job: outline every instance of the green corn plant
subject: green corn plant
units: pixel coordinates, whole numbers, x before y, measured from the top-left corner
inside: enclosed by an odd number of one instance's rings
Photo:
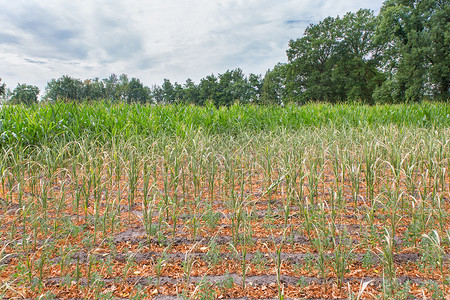
[[[117,191],[117,203],[118,207],[121,203],[122,199],[122,190],[121,185],[122,173],[122,169],[123,163],[122,158],[119,153],[117,149],[113,149],[113,155],[112,155],[115,167],[115,176],[116,182],[115,186]],[[119,214],[119,218],[120,216],[120,209],[118,210]]]
[[[344,166],[343,161],[339,159],[342,155],[342,151],[337,143],[332,144],[335,147],[331,147],[330,146],[331,150],[330,152],[331,156],[332,169],[335,181],[336,187],[335,185],[336,189],[338,185],[343,182],[344,178]]]
[[[407,157],[403,162],[402,174],[404,175],[405,181],[409,195],[415,195],[416,193],[416,172],[417,164],[416,157],[420,155],[414,151],[416,149],[412,149],[412,150],[408,152]]]
[[[201,217],[200,213],[200,209],[202,205],[202,203],[199,198],[198,201],[195,205],[195,210],[194,208],[193,214],[189,221],[188,220],[187,226],[188,226],[192,236],[192,240],[196,243],[199,228]]]
[[[84,203],[83,207],[84,211],[84,217],[86,223],[88,220],[88,208],[90,204],[91,187],[93,180],[92,182],[91,178],[85,178],[90,176],[89,172],[88,174],[83,174],[82,181],[82,187],[81,191],[84,198]]]
[[[282,253],[282,249],[286,240],[286,238],[287,228],[285,228],[282,235],[282,239],[278,245],[275,241],[274,235],[272,229],[271,232],[272,242],[275,247],[275,252],[271,257],[275,265],[276,269],[277,287],[278,295],[278,299],[284,299],[284,286],[282,282],[281,281],[281,270],[283,262],[281,255]],[[271,252],[271,251],[267,244],[265,244],[265,245],[269,252]]]
[[[10,244],[12,242],[5,242],[1,250],[0,251],[0,263],[1,263],[5,260],[10,256],[12,256],[11,252],[10,254],[5,254],[6,250],[6,249]]]
[[[127,259],[127,261],[123,271],[122,283],[125,283],[126,279],[127,281],[129,270],[134,266],[135,262],[136,252],[133,252]]]
[[[431,256],[434,261],[433,263],[437,265],[441,274],[441,281],[444,291],[445,289],[445,284],[447,284],[445,276],[444,267],[445,251],[441,243],[441,239],[437,231],[436,230],[432,230],[430,234],[424,234],[422,238],[426,239],[429,244],[429,248],[424,251],[430,251],[429,255]]]
[[[75,272],[75,276],[76,286],[78,290],[79,288],[81,273],[80,257],[81,256],[77,255],[76,266]]]
[[[168,245],[161,254],[160,256],[155,259],[154,260],[154,267],[157,281],[156,285],[158,293],[159,292],[160,284],[160,280],[163,270],[167,263],[167,253],[171,247],[171,245]]]
[[[380,260],[383,266],[383,285],[386,287],[391,287],[395,284],[396,272],[394,261],[394,243],[393,239],[390,234],[389,230],[385,229],[386,234],[384,236],[384,244],[381,249],[376,247],[377,252],[379,253],[375,253]]]
[[[26,263],[25,261],[26,267],[26,274],[28,281],[29,286],[32,288],[35,286],[33,278],[34,278],[34,270],[32,261],[34,260],[35,254],[33,254],[33,260],[30,253],[26,257]]]
[[[361,162],[359,160],[356,156],[356,154],[354,153],[347,152],[346,158],[346,162],[345,166],[351,182],[351,186],[352,194],[355,210],[356,213],[357,207],[357,204],[360,187]]]
[[[178,192],[179,182],[181,170],[181,165],[180,160],[183,158],[181,157],[182,153],[177,149],[180,147],[176,147],[175,149],[171,151],[169,158],[170,158],[170,189],[172,192],[172,198],[178,205]]]
[[[236,254],[237,255],[241,254],[241,261],[240,263],[242,275],[242,289],[245,291],[246,284],[245,283],[247,271],[248,271],[249,267],[247,264],[247,259],[246,261],[247,253],[247,244],[244,242],[245,243],[241,244],[241,253],[239,253],[239,252],[235,246],[231,243],[229,243],[230,248],[232,248]]]
[[[60,266],[60,277],[63,278],[65,274],[65,270],[67,258],[74,252],[74,249],[72,249],[68,248],[67,250],[63,250],[63,252],[62,254],[59,262]],[[63,253],[66,252],[65,254]]]
[[[157,231],[158,235],[157,233],[158,242],[161,243],[162,241],[162,233],[164,221],[164,210],[165,212],[164,204],[161,202],[159,202],[157,210],[158,212],[157,214],[158,216]]]
[[[91,283],[92,273],[92,269],[94,261],[93,255],[91,254],[89,254],[88,257],[88,263],[86,267],[86,273],[87,287],[89,290]]]
[[[203,175],[202,173],[203,167],[202,169],[204,156],[201,149],[197,138],[192,140],[193,144],[192,149],[188,150],[192,152],[191,154],[188,166],[192,180],[194,188],[194,198],[197,198],[200,194]]]
[[[135,195],[140,175],[140,171],[141,167],[140,161],[141,161],[135,148],[133,148],[128,151],[130,156],[128,160],[129,161],[127,170],[128,184],[128,198],[127,196],[128,202],[129,218],[129,222],[131,225],[131,212],[134,205]]]
[[[334,250],[333,254],[334,258],[331,265],[336,275],[339,289],[341,289],[344,282],[344,278],[345,274],[348,270],[348,267],[350,263],[352,251],[356,248],[351,246],[352,241],[350,236],[345,229],[343,232],[339,232],[338,236],[332,235],[332,238],[334,246]]]
[[[269,191],[268,196],[270,197],[275,190],[273,188],[276,186],[272,186],[273,176],[273,163],[275,152],[274,147],[270,147],[266,146],[264,149],[263,156],[263,160],[262,164],[264,172],[265,182],[266,191]],[[270,190],[269,187],[273,187]],[[269,202],[270,204],[270,200],[269,198]]]
[[[168,156],[167,152],[168,152],[167,148],[165,151],[165,155],[163,159],[162,175],[163,177],[163,199],[165,206],[166,210],[165,208],[166,221],[170,220],[169,219],[169,212],[170,192],[170,172],[169,170],[170,168],[167,156]]]
[[[214,194],[215,182],[218,169],[217,166],[217,160],[212,152],[211,152],[207,154],[207,158],[208,172],[207,171],[208,177],[209,199],[210,203],[212,204],[214,200]]]
[[[198,246],[198,243],[195,243],[188,251],[185,255],[185,258],[182,263],[183,275],[183,282],[184,280],[183,287],[182,296],[185,300],[186,299],[188,295],[190,282],[190,278],[192,271],[193,268],[195,264],[195,260],[194,256],[191,255],[192,251]]]
[[[390,223],[391,231],[389,236],[391,237],[392,241],[392,247],[396,248],[395,247],[394,239],[396,234],[397,227],[400,222],[402,218],[402,217],[399,216],[398,211],[399,203],[404,200],[403,199],[404,192],[398,193],[397,189],[392,190],[388,187],[387,193],[387,197],[388,205],[390,213],[389,218],[390,216]]]
[[[314,224],[315,233],[316,231],[317,238],[312,241],[312,245],[315,250],[316,250],[318,254],[316,258],[315,258],[319,272],[321,276],[321,277],[324,281],[324,288],[325,294],[327,291],[327,275],[326,271],[327,269],[328,261],[326,253],[325,246],[324,242],[326,238],[323,231],[318,229]]]
[[[144,196],[142,204],[143,206],[143,222],[147,237],[147,242],[151,243],[151,239],[155,232],[155,228],[153,228],[152,224],[153,216],[153,212],[155,205],[156,194],[154,193],[151,199],[151,201],[149,197],[145,187],[144,190]]]
[[[441,197],[439,196],[437,196],[436,202],[437,206],[436,204],[437,209],[435,211],[437,221],[438,220],[440,227],[441,234],[443,235],[445,232],[446,213],[445,210],[443,210],[441,202]]]
[[[177,224],[179,216],[181,212],[181,210],[176,203],[172,203],[171,208],[172,206],[171,212],[172,230],[172,239],[174,243],[175,239],[177,228]],[[196,227],[194,231],[196,232]],[[195,217],[194,217],[195,219],[197,218]],[[195,239],[194,240],[195,242]]]
[[[246,206],[249,204],[245,201],[236,201],[235,205],[232,210],[230,219],[232,235],[233,244],[235,245],[239,242],[240,238],[240,231],[245,220],[243,220],[247,217],[246,214]]]
[[[375,185],[377,181],[377,165],[378,161],[377,152],[377,144],[373,142],[365,143],[365,149],[363,150],[364,154],[364,175],[366,183],[367,194],[369,201],[373,201],[374,197],[375,189]]]

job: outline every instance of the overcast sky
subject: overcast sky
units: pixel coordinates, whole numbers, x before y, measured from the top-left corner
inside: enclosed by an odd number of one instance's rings
[[[164,78],[183,83],[189,77],[197,83],[202,78],[212,73],[216,74],[240,67],[244,73],[262,74],[279,62],[285,62],[288,40],[300,38],[309,23],[316,23],[328,16],[342,15],[349,11],[356,11],[361,8],[369,8],[378,13],[383,1],[379,0],[167,0],[142,1],[138,0],[69,0],[0,0],[0,77],[12,90],[20,83],[34,84],[44,89],[48,81],[66,74],[82,79],[98,77],[102,79],[113,73],[139,78],[145,85],[162,84]]]

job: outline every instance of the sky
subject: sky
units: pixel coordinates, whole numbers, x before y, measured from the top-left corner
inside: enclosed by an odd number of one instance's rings
[[[97,78],[103,79],[114,73],[118,75],[123,74],[140,79],[146,86],[161,85],[165,77],[173,82],[184,83],[188,77],[196,82],[210,74],[220,74],[232,69],[241,68],[245,74],[263,74],[279,62],[286,62],[286,52],[289,40],[300,38],[308,25],[317,23],[329,16],[341,16],[350,11],[354,12],[361,8],[368,8],[378,14],[383,1],[379,0],[167,0],[74,0],[0,0],[0,78],[12,90],[20,83],[36,85],[43,91],[48,81],[67,75],[80,79]]]

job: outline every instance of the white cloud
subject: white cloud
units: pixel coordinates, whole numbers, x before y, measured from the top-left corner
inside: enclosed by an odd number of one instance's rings
[[[280,61],[284,61],[288,40],[300,37],[308,24],[317,22],[328,16],[340,15],[363,8],[379,10],[383,1],[309,0],[304,1],[284,0],[154,0],[150,1],[134,0],[95,1],[91,0],[68,1],[64,0],[37,1],[33,0],[0,1],[0,63],[2,67],[0,77],[13,89],[18,82],[34,83],[42,89],[48,81],[66,74],[80,78],[105,77],[112,73],[123,73],[140,78],[146,85],[161,84],[164,78],[182,82],[189,77],[196,81],[212,73],[222,73],[229,69],[240,67],[246,73],[263,73]]]

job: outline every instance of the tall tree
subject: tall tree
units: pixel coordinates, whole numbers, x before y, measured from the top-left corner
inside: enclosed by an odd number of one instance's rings
[[[14,104],[24,104],[29,105],[34,104],[38,102],[38,95],[40,91],[38,87],[36,86],[24,84],[18,84],[16,88],[13,90],[12,95],[10,102]]]
[[[350,12],[343,16],[338,22],[338,27],[339,33],[338,38],[340,41],[338,45],[336,54],[338,58],[335,69],[333,71],[333,77],[336,81],[335,86],[341,86],[341,97],[346,100],[357,101],[362,101],[370,104],[374,104],[373,93],[382,83],[385,79],[385,75],[379,70],[381,46],[375,42],[373,37],[376,31],[376,27],[378,23],[378,19],[374,16],[373,12],[367,9],[361,9],[354,13]]]
[[[119,96],[117,93],[117,89],[119,85],[120,84],[119,79],[116,74],[112,73],[108,78],[103,79],[104,86],[105,90],[105,98],[111,101],[117,101],[119,100]]]
[[[51,101],[55,101],[61,99],[67,100],[78,101],[82,99],[83,95],[83,82],[79,79],[74,78],[65,75],[57,80],[53,79],[47,84],[45,97],[44,98]]]
[[[379,47],[374,41],[372,37],[374,35],[377,23],[377,19],[370,10],[362,9],[355,13],[348,13],[343,17],[333,18],[329,17],[315,25],[311,25],[306,29],[303,37],[289,42],[287,53],[289,64],[286,71],[286,94],[291,98],[297,98],[301,102],[318,100],[332,102],[354,100],[370,103],[374,102],[372,95],[374,91],[384,79],[383,74],[378,70],[379,60]]]
[[[128,83],[126,88],[125,101],[128,103],[138,103],[143,104],[147,103],[150,99],[151,98],[151,94],[150,90],[141,83],[139,79],[135,78],[132,78]]]
[[[218,75],[218,83],[216,92],[216,96],[214,100],[216,106],[227,106],[231,105],[234,101],[238,101],[242,103],[249,102],[248,87],[247,81],[241,69],[240,68],[232,70],[228,70],[224,73]]]
[[[213,75],[215,74],[211,74],[201,79],[199,85],[198,84],[199,92],[199,99],[198,103],[199,105],[203,105],[210,101],[214,102],[215,105],[219,105],[216,102],[218,98],[218,78]]]
[[[271,70],[267,71],[263,80],[261,95],[257,103],[259,104],[270,105],[274,104],[278,105],[283,104],[283,100],[286,100],[286,89],[285,84],[286,80],[287,64],[278,64]]]
[[[199,97],[200,95],[198,86],[196,86],[194,82],[189,78],[188,78],[185,83],[183,89],[183,96],[184,102],[187,103],[198,104],[199,102]]]
[[[335,51],[337,44],[337,33],[336,19],[329,17],[317,24],[307,27],[303,37],[289,42],[289,47],[287,54],[291,70],[287,79],[289,82],[288,89],[288,93],[292,94],[296,94],[300,97],[300,101],[317,100],[335,101],[337,96],[331,81],[331,71],[336,60]]]
[[[261,96],[263,87],[263,79],[261,75],[257,75],[252,73],[248,76],[248,86],[249,92],[248,90],[249,97],[249,101],[252,103],[257,103],[259,100]]]
[[[161,87],[162,94],[164,101],[164,103],[169,104],[175,103],[177,99],[176,98],[176,94],[175,89],[173,85],[169,79],[164,79],[163,85]]]
[[[94,78],[93,80],[89,79],[84,81],[83,84],[83,98],[91,100],[96,100],[105,99],[107,98],[105,86],[104,82],[99,80],[99,78]]]
[[[377,34],[379,42],[384,45],[384,67],[390,71],[390,76],[380,92],[380,96],[394,101],[418,101],[430,97],[447,101],[449,97],[450,69],[450,46],[450,5],[448,1],[442,0],[386,0],[380,12],[380,23]]]
[[[1,84],[1,80],[2,80],[0,77],[0,96],[4,95],[6,90],[6,86],[5,83]]]

